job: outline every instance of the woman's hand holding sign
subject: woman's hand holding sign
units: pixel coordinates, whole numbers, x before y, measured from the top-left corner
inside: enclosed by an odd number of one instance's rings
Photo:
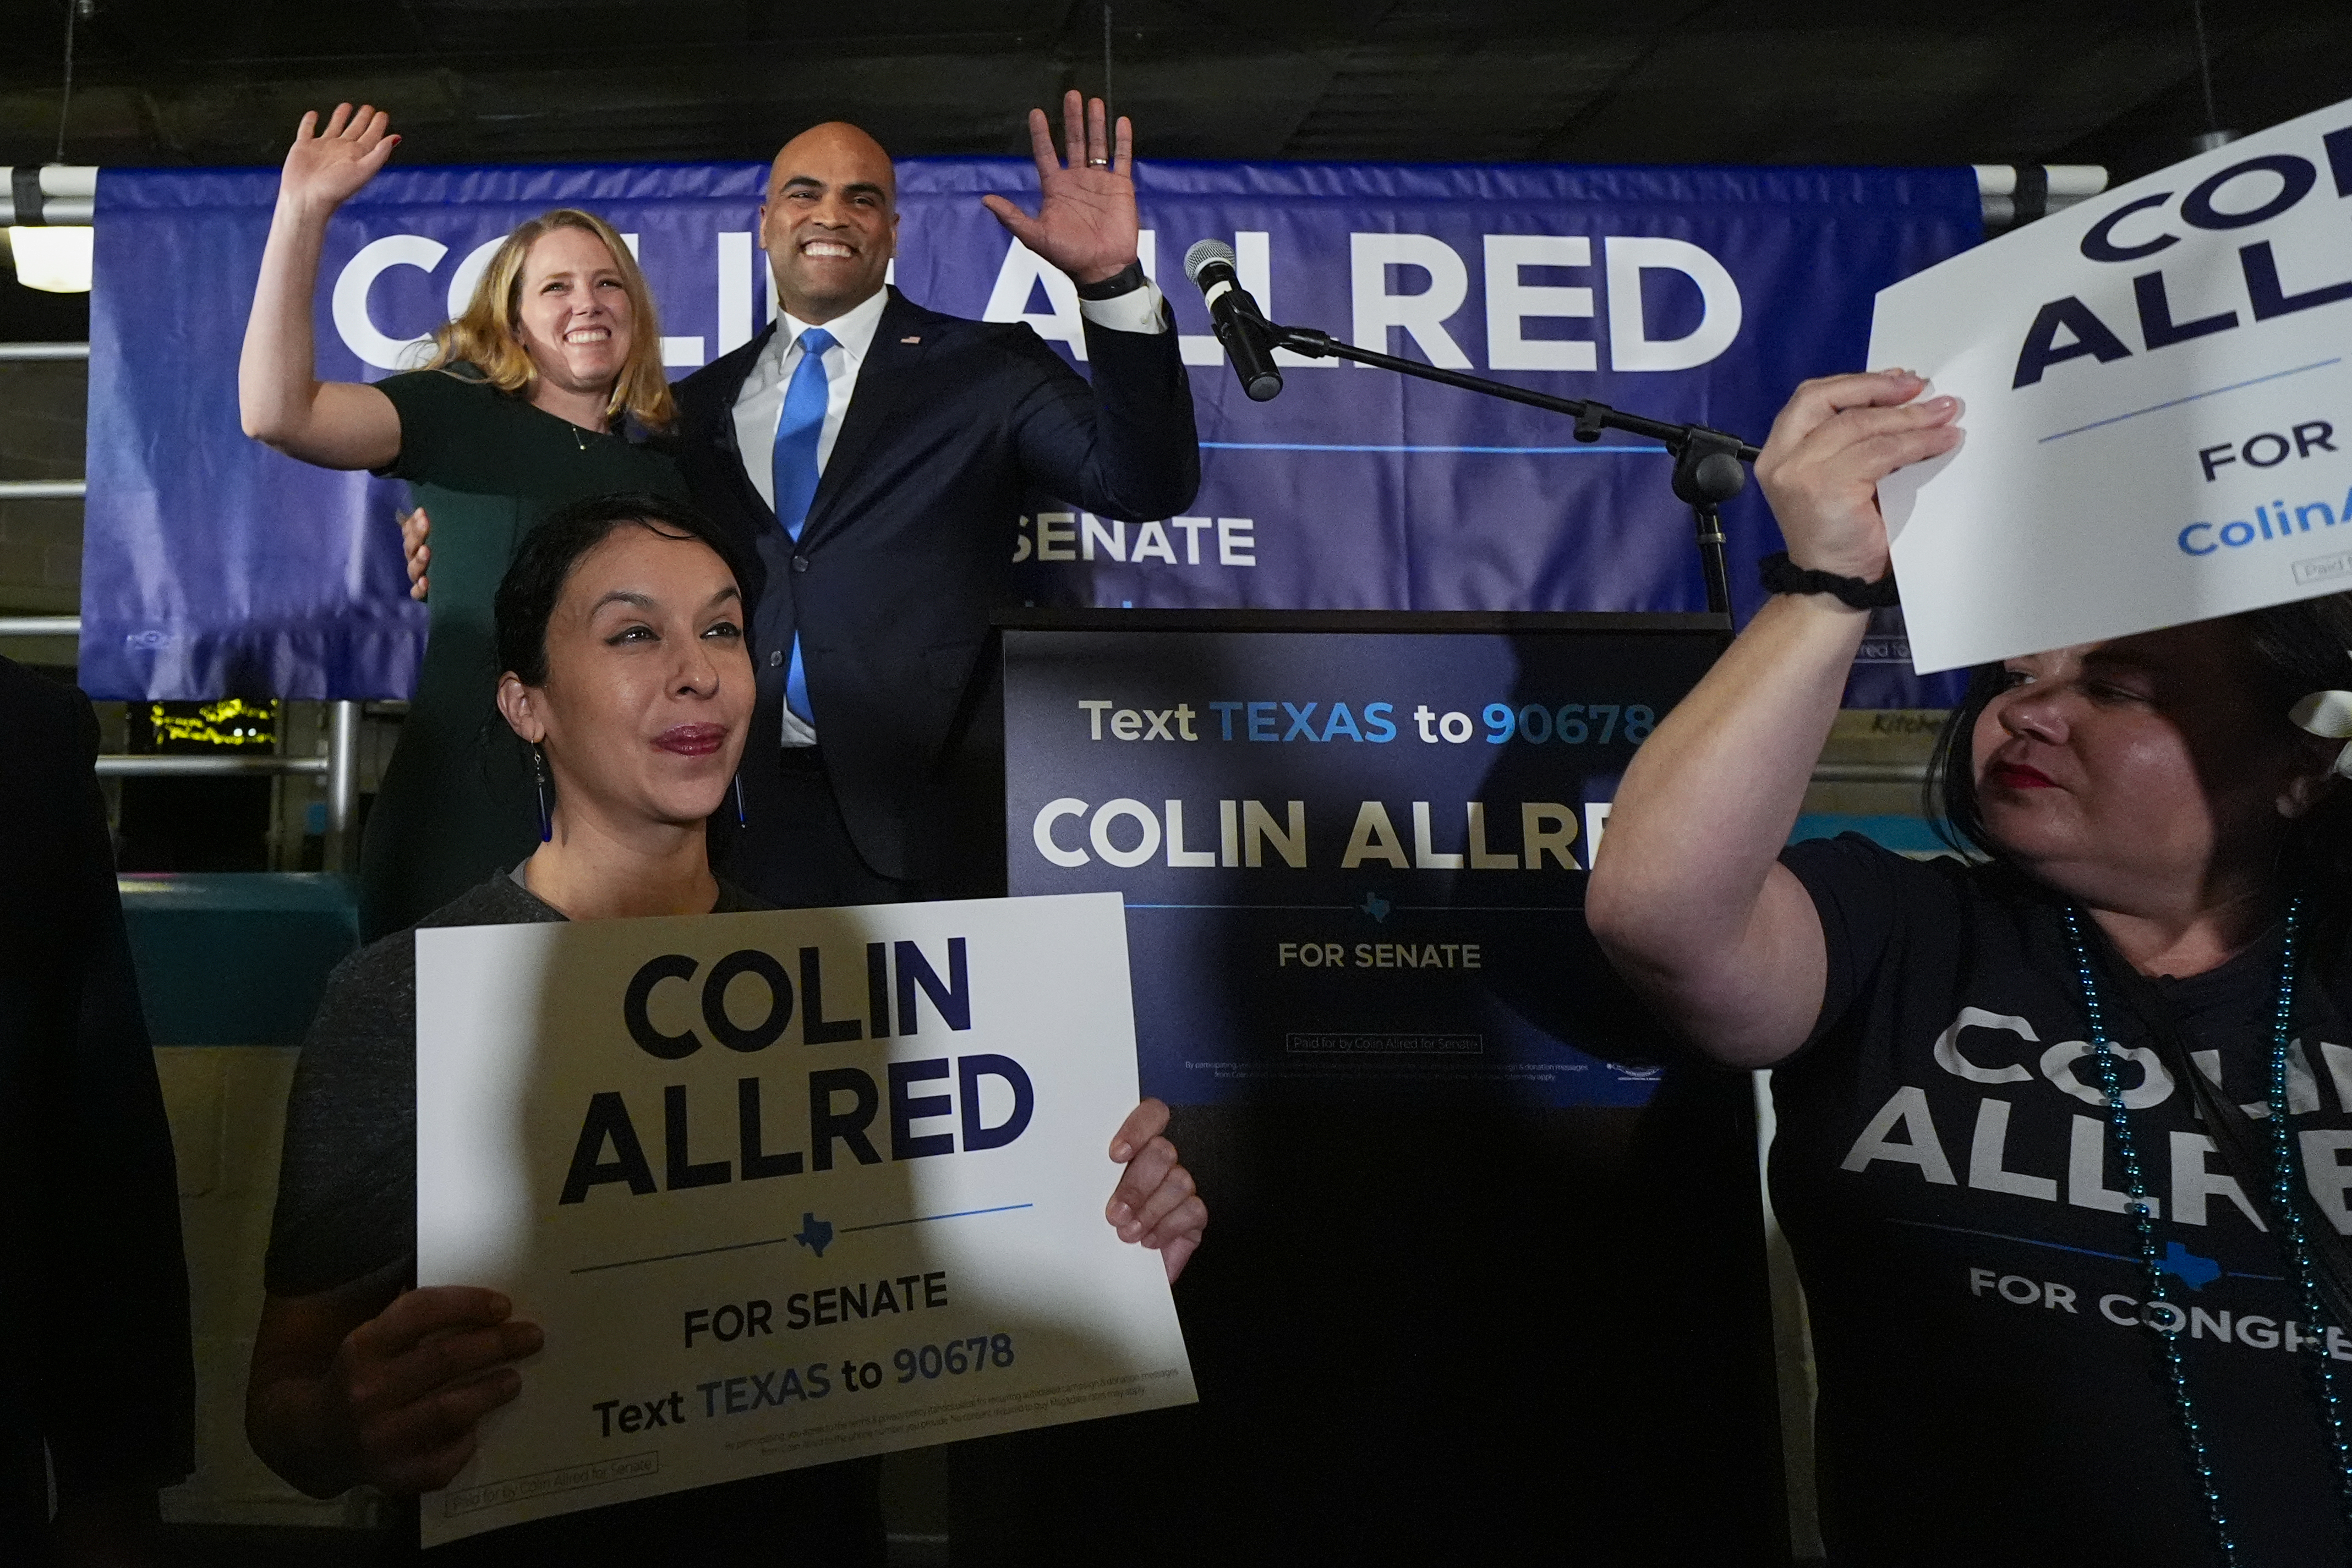
[[[1112,1141],[1108,1157],[1127,1167],[1106,1208],[1106,1218],[1124,1241],[1136,1242],[1161,1252],[1169,1281],[1174,1282],[1202,1239],[1208,1215],[1191,1175],[1180,1162],[1177,1150],[1163,1134],[1171,1115],[1169,1107],[1157,1098],[1147,1098],[1129,1114]]]
[[[1889,558],[1886,530],[1875,499],[1877,482],[1899,467],[1948,452],[1958,444],[1958,400],[1945,396],[1915,402],[1927,384],[1922,376],[1898,370],[1822,378],[1802,383],[1777,418],[1755,472],[1786,538],[1790,559],[1801,568],[1875,581],[1886,574]]]
[[[520,1375],[508,1364],[538,1352],[543,1337],[537,1324],[511,1320],[510,1300],[497,1291],[469,1287],[437,1287],[405,1291],[380,1314],[347,1334],[333,1359],[327,1378],[328,1411],[345,1430],[362,1477],[382,1490],[394,1493],[430,1490],[447,1485],[472,1455],[477,1426],[489,1411],[512,1400],[520,1392]]]
[[[1589,927],[1622,973],[1648,993],[1682,1031],[1723,1063],[1761,1069],[1785,1059],[1811,1035],[1827,981],[1824,937],[1811,895],[1777,858],[1801,801],[1870,620],[1869,612],[1825,592],[1776,593],[1700,684],[1645,740],[1621,784],[1585,900]],[[1900,370],[1807,381],[1779,413],[1755,469],[1797,567],[1874,583],[1887,575],[1891,552],[1877,486],[1898,468],[1953,451],[1962,440],[1956,398],[1924,398],[1925,378]]]
[[[384,1286],[373,1280],[310,1298],[271,1298],[265,1309],[248,1397],[247,1433],[267,1462],[311,1495],[328,1498],[362,1482],[398,1496],[446,1487],[472,1456],[481,1418],[521,1392],[521,1376],[509,1364],[539,1352],[544,1337],[537,1324],[513,1320],[510,1300],[493,1290],[449,1286],[404,1291],[374,1312]]]

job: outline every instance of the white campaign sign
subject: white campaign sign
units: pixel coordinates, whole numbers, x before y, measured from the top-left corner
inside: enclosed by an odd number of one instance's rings
[[[1139,1096],[1121,898],[1095,894],[678,918],[433,929],[417,933],[418,1282],[496,1287],[546,1332],[545,1350],[521,1364],[522,1395],[484,1422],[478,1452],[450,1488],[422,1500],[424,1544],[602,1504],[861,1455],[1193,1400],[1192,1373],[1159,1254],[1120,1242],[1101,1214],[1118,1175],[1106,1148]]]
[[[1881,483],[1915,665],[1922,674],[2173,625],[2352,588],[2352,102],[2229,144],[2041,220],[1895,285],[1878,294],[1868,362],[1913,369],[1963,402],[1961,449]]]

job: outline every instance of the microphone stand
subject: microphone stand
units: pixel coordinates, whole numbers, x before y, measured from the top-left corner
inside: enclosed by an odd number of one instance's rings
[[[1729,434],[1699,425],[1664,422],[1622,411],[1597,401],[1562,398],[1375,351],[1337,340],[1322,330],[1264,322],[1271,344],[1309,357],[1345,360],[1559,413],[1574,419],[1574,438],[1584,443],[1597,442],[1604,429],[1616,429],[1659,442],[1675,455],[1672,488],[1692,509],[1710,612],[1729,616],[1731,604],[1719,507],[1745,487],[1747,465],[1760,456],[1759,449]]]

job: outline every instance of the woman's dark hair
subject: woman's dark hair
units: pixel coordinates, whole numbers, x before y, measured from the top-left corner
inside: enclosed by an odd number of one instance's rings
[[[2259,685],[2254,699],[2288,727],[2287,709],[2308,692],[2352,686],[2352,594],[2333,594],[2228,617],[2252,655]],[[1985,826],[1974,789],[1971,739],[1979,716],[2007,684],[2002,664],[1995,664],[1974,669],[1964,699],[1948,716],[1932,752],[1926,785],[1925,812],[1951,848],[1998,861],[2007,858]],[[2289,878],[2344,885],[2352,881],[2352,789],[2339,785],[2291,827],[2283,867]]]
[[[701,512],[684,503],[647,494],[619,494],[584,499],[551,511],[526,537],[496,591],[494,604],[497,651],[500,669],[512,672],[527,685],[542,686],[547,677],[546,631],[565,584],[581,559],[621,527],[638,526],[670,538],[694,538],[710,548],[729,568],[744,597],[748,648],[750,600],[756,588],[753,569],[742,548]]]

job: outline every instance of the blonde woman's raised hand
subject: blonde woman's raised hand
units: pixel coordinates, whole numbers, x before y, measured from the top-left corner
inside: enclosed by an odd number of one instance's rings
[[[373,177],[400,139],[387,131],[387,116],[371,107],[338,105],[320,131],[316,111],[304,116],[287,157],[238,364],[239,419],[246,434],[302,461],[343,470],[379,468],[394,461],[402,448],[399,417],[388,396],[370,385],[319,381],[312,340],[313,295],[329,219],[334,209]]]
[[[280,197],[317,209],[331,212],[367,183],[383,165],[401,138],[388,130],[388,114],[363,103],[355,110],[345,102],[337,106],[320,129],[317,110],[305,113],[283,165]]]

